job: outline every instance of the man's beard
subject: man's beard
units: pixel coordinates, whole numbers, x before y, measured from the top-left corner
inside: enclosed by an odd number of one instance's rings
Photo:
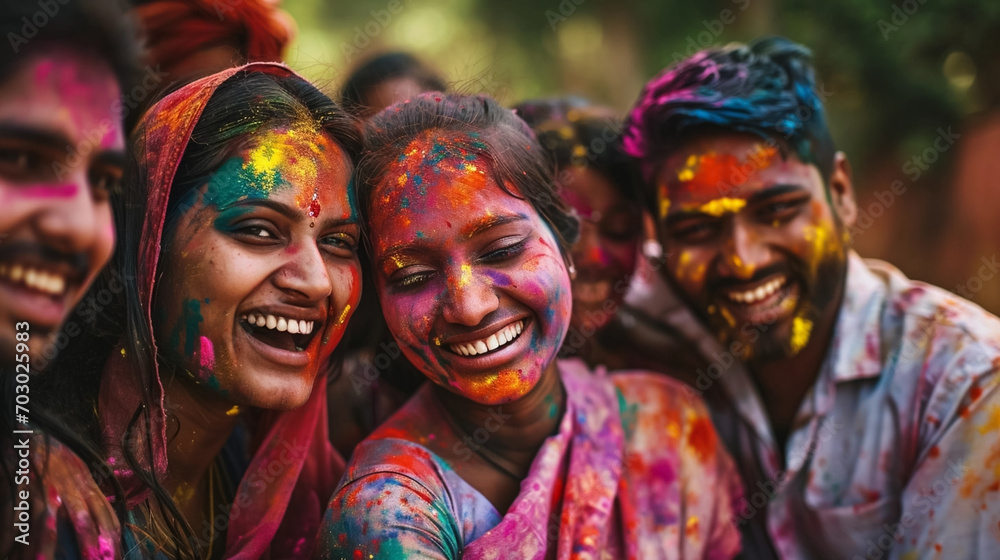
[[[823,321],[836,321],[836,304],[846,277],[847,253],[846,249],[832,255],[818,265],[811,284],[806,284],[809,270],[799,261],[762,270],[754,278],[761,279],[778,273],[786,275],[788,282],[781,290],[786,292],[793,285],[797,285],[800,291],[798,301],[792,314],[776,325],[774,318],[758,323],[738,322],[731,324],[718,308],[723,297],[711,297],[706,304],[695,304],[679,290],[679,286],[670,278],[670,283],[711,334],[715,336],[726,351],[734,351],[733,343],[740,344],[739,359],[752,364],[765,364],[794,357],[810,342],[812,332],[818,330]],[[710,282],[706,290],[708,294],[721,295],[720,284]],[[710,305],[715,312],[708,311]]]

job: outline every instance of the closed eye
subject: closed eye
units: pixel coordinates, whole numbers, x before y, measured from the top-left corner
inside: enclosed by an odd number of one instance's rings
[[[722,226],[721,220],[714,219],[712,220],[705,219],[703,220],[692,220],[679,223],[671,227],[670,231],[672,237],[682,242],[689,243],[696,243],[708,240],[720,230]]]
[[[487,252],[479,258],[479,262],[490,263],[502,262],[520,255],[524,251],[527,240],[526,238],[518,241]]]
[[[397,289],[402,290],[412,289],[424,284],[430,280],[434,275],[434,271],[428,267],[422,266],[409,266],[398,270],[389,278],[389,282]]]
[[[767,222],[786,222],[796,217],[809,200],[809,197],[797,197],[799,198],[781,200],[765,203],[757,213],[760,220]]]

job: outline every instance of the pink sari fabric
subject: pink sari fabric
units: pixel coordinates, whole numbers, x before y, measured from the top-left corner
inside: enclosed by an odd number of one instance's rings
[[[691,392],[661,376],[638,373],[594,378],[582,361],[568,360],[559,363],[567,393],[567,410],[558,433],[544,443],[521,487],[522,491],[498,525],[464,548],[464,560],[497,560],[516,550],[518,558],[567,560],[589,558],[731,558],[739,552],[739,534],[731,523],[733,508],[743,493],[732,463],[720,446],[704,405],[690,402]],[[557,531],[556,551],[546,552],[546,539]]]
[[[326,376],[319,375],[306,405],[284,413],[263,412],[255,424],[254,453],[248,470],[240,482],[230,513],[226,559],[270,558],[270,548],[278,549],[282,558],[309,557],[325,501],[334,488],[345,464],[327,440]],[[211,96],[222,83],[241,72],[264,72],[280,76],[295,76],[291,70],[279,63],[254,63],[215,74],[189,84],[163,98],[144,115],[133,135],[133,149],[148,171],[149,202],[142,229],[137,284],[146,327],[152,332],[152,297],[168,198],[178,165],[195,126]],[[126,465],[122,445],[127,444],[136,452],[139,465],[162,479],[167,470],[167,438],[163,388],[155,361],[156,344],[141,356],[132,356],[119,346],[106,363],[98,399],[107,461],[124,489],[127,508],[133,508],[148,498],[151,493]],[[146,361],[157,374],[153,387],[140,387],[136,372],[138,361]],[[132,429],[131,441],[124,441],[131,422],[143,405],[142,395],[147,392],[148,424],[140,414]],[[286,511],[293,498],[296,504],[293,512]]]
[[[458,455],[439,456],[417,442],[429,434],[414,434],[408,429],[419,417],[437,425],[443,408],[426,384],[407,404],[358,447],[334,497],[321,530],[317,558],[367,558],[389,560],[412,557],[462,560],[627,558],[632,559],[722,559],[734,557],[740,550],[739,534],[732,520],[735,505],[743,495],[732,461],[720,445],[704,404],[690,390],[660,375],[638,372],[609,375],[591,373],[580,360],[558,362],[568,401],[557,433],[544,440],[518,496],[502,517],[483,495],[455,474],[448,462]]]

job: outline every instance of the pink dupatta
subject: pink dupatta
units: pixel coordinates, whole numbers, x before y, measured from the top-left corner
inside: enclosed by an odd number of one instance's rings
[[[244,560],[275,557],[304,559],[310,556],[326,502],[344,469],[344,461],[331,447],[327,435],[326,378],[319,374],[308,402],[298,409],[280,413],[269,411],[262,413],[256,425],[252,460],[238,487],[230,511],[225,558]],[[146,163],[149,201],[142,229],[137,284],[146,327],[153,333],[151,312],[153,289],[168,199],[174,176],[192,132],[210,98],[221,84],[239,73],[264,72],[280,76],[296,76],[288,67],[277,63],[255,63],[229,69],[188,84],[160,100],[143,117],[133,135],[136,156]],[[143,389],[134,371],[136,360],[150,360],[157,377],[154,386],[147,388],[151,396],[148,424],[138,420],[129,443],[137,452],[140,466],[163,478],[167,470],[167,442],[163,387],[155,360],[156,342],[145,356],[127,356],[123,346],[116,349],[104,367],[99,398],[103,443],[109,464],[124,489],[127,507],[132,509],[151,495],[134,472],[126,468],[122,447],[129,425],[142,406]]]

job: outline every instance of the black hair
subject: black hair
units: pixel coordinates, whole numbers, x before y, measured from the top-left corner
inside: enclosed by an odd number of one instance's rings
[[[395,79],[410,78],[417,82],[423,91],[446,91],[446,83],[434,70],[411,54],[404,52],[391,52],[376,56],[364,62],[354,70],[345,82],[340,92],[340,101],[345,110],[355,115],[363,114],[368,108],[367,99],[370,92],[384,82]]]
[[[115,216],[119,242],[112,264],[95,282],[89,293],[115,293],[114,301],[92,316],[84,335],[76,338],[58,355],[55,368],[67,371],[71,366],[75,375],[59,377],[62,383],[51,391],[63,405],[67,419],[75,421],[95,443],[100,441],[101,428],[97,414],[97,398],[104,364],[117,344],[124,344],[125,355],[139,379],[143,405],[137,410],[121,443],[128,466],[153,493],[156,501],[164,511],[176,550],[167,552],[170,557],[197,557],[194,534],[155,474],[141,467],[139,456],[151,465],[152,448],[137,449],[132,433],[150,425],[149,410],[155,410],[152,389],[155,382],[154,364],[158,357],[151,355],[153,336],[147,325],[136,282],[141,249],[140,242],[148,200],[150,170],[145,168],[144,123],[132,135],[132,161],[126,172],[126,194],[116,203]],[[335,140],[353,163],[362,147],[362,135],[356,121],[310,83],[297,76],[278,77],[267,73],[248,70],[236,73],[218,88],[206,105],[186,147],[172,185],[167,208],[168,215],[180,211],[186,193],[205,183],[224,161],[239,151],[253,133],[266,128],[306,120],[316,123]],[[124,527],[125,521],[124,500],[116,500],[116,508]],[[116,283],[125,289],[112,288]],[[168,232],[164,227],[164,242]]]
[[[561,175],[560,171],[576,166],[584,166],[597,172],[607,179],[625,200],[637,206],[642,206],[642,198],[638,179],[631,161],[624,153],[621,146],[622,120],[609,108],[593,105],[580,97],[565,97],[529,100],[520,103],[514,107],[515,112],[534,130],[539,143],[551,157],[556,168],[558,184]]]

